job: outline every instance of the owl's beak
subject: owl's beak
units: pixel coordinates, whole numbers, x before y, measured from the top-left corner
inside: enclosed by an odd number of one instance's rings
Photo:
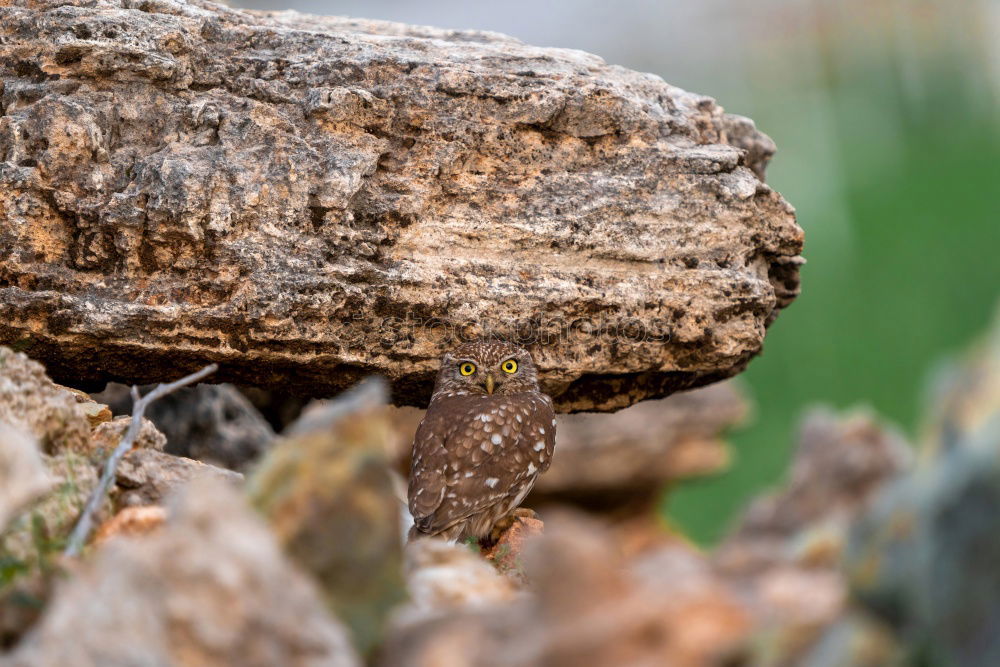
[[[494,377],[492,373],[487,373],[485,380],[485,386],[488,394],[493,394],[495,386],[495,381]]]

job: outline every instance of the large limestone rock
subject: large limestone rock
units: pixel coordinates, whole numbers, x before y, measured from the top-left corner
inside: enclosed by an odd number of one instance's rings
[[[0,247],[11,249],[0,257],[0,342],[17,342],[62,382],[153,382],[214,360],[222,364],[217,380],[328,395],[375,371],[391,378],[396,403],[421,403],[428,398],[437,357],[461,335],[495,332],[532,344],[547,386],[563,410],[612,409],[738,373],[761,348],[766,326],[797,294],[802,235],[790,206],[761,180],[774,145],[745,119],[728,115],[712,100],[577,51],[535,48],[501,35],[282,13],[236,11],[201,0],[101,0],[77,5],[58,0],[11,0],[0,7]]]

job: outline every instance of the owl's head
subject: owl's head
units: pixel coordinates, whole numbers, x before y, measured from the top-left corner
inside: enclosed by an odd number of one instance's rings
[[[434,391],[435,396],[447,393],[462,395],[503,395],[538,390],[537,370],[527,350],[508,343],[497,341],[477,341],[461,345],[443,356]]]

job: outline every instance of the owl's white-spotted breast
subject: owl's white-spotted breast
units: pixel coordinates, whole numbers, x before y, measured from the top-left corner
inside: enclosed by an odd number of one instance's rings
[[[538,475],[549,468],[554,450],[556,424],[552,400],[539,389],[536,369],[528,351],[504,342],[483,341],[464,344],[443,356],[431,401],[415,436],[408,490],[408,504],[415,523],[410,536],[435,535],[450,539],[487,538],[496,523],[508,516],[527,497]]]

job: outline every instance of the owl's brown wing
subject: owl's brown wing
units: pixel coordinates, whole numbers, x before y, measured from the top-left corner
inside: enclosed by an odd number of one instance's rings
[[[540,430],[543,437],[539,439],[545,444],[541,450],[538,449],[538,440],[533,444],[532,451],[537,454],[538,464],[540,472],[545,472],[550,467],[554,451],[556,436],[556,421],[554,407],[552,400],[548,395],[539,394],[541,404],[536,413],[536,421],[538,425],[535,429],[536,435]],[[544,452],[544,456],[540,456],[541,452]]]
[[[497,401],[469,399],[431,406],[416,435],[409,490],[410,510],[419,531],[436,534],[500,502],[509,502],[512,495],[522,498],[538,473],[548,467],[554,443],[554,417],[550,400],[542,394],[513,395],[501,408]],[[502,425],[498,425],[496,410],[507,417]],[[483,421],[484,415],[492,421]]]
[[[448,463],[448,454],[444,447],[442,421],[438,416],[429,411],[418,427],[414,440],[413,451],[408,487],[408,508],[415,522],[419,524],[420,520],[431,515],[441,504],[445,492],[446,484],[445,475]]]

